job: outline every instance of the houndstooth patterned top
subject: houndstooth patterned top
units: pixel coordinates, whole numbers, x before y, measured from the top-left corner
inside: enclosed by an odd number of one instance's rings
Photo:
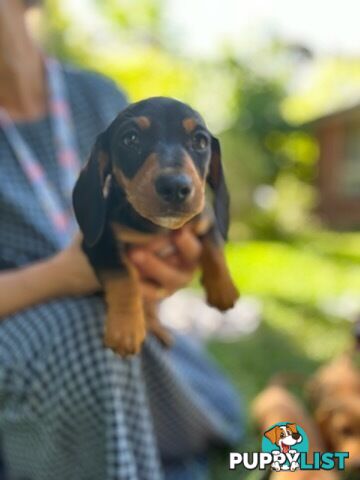
[[[239,437],[238,399],[233,390],[196,343],[176,334],[173,348],[164,351],[153,337],[148,338],[140,356],[124,360],[102,345],[104,306],[101,295],[82,298],[65,298],[34,307],[0,321],[0,438],[6,473],[0,476],[9,480],[120,480],[197,479],[210,446],[234,443]],[[56,251],[55,233],[0,129],[0,268],[20,266],[51,255]],[[85,160],[96,136],[126,104],[125,96],[110,81],[95,73],[83,72],[64,65],[64,70],[81,159]],[[18,129],[41,161],[49,177],[61,195],[49,117],[35,122],[17,124]]]

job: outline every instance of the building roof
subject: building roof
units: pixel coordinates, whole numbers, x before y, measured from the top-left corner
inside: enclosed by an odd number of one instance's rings
[[[341,119],[354,116],[360,115],[360,102],[347,107],[330,112],[309,121],[304,124],[307,125],[312,125],[324,122],[330,120],[335,119]]]

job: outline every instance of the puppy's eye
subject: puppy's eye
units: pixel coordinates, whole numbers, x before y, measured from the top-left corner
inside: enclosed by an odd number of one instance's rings
[[[281,432],[280,434],[280,438],[284,438],[285,436],[284,432]]]
[[[127,147],[136,147],[139,143],[139,137],[138,133],[134,130],[128,131],[130,132],[125,133],[122,139],[123,144]]]
[[[207,135],[203,133],[199,132],[196,132],[192,137],[192,148],[197,151],[201,151],[206,150],[209,144],[209,139]]]

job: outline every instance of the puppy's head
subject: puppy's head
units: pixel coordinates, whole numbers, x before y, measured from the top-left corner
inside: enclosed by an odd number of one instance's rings
[[[88,245],[94,245],[102,233],[106,216],[109,188],[116,186],[120,188],[135,211],[143,217],[160,226],[173,229],[179,228],[200,212],[204,208],[206,182],[213,189],[215,196],[215,214],[219,228],[225,239],[227,234],[229,197],[224,179],[219,142],[209,132],[201,116],[186,104],[166,97],[154,97],[131,105],[121,112],[105,132],[98,137],[87,164],[81,173],[75,188],[73,197],[75,213]]]

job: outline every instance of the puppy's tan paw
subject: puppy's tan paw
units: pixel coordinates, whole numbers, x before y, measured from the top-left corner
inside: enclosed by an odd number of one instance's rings
[[[210,281],[203,282],[206,292],[207,296],[207,303],[211,306],[215,307],[221,311],[225,311],[234,307],[235,303],[239,297],[239,292],[230,279],[223,280],[225,279],[214,279]]]
[[[143,314],[138,314],[139,318],[135,318],[130,314],[128,318],[122,313],[108,312],[105,330],[105,337],[104,341],[106,346],[112,349],[122,356],[126,356],[138,354],[145,339],[146,334]]]

